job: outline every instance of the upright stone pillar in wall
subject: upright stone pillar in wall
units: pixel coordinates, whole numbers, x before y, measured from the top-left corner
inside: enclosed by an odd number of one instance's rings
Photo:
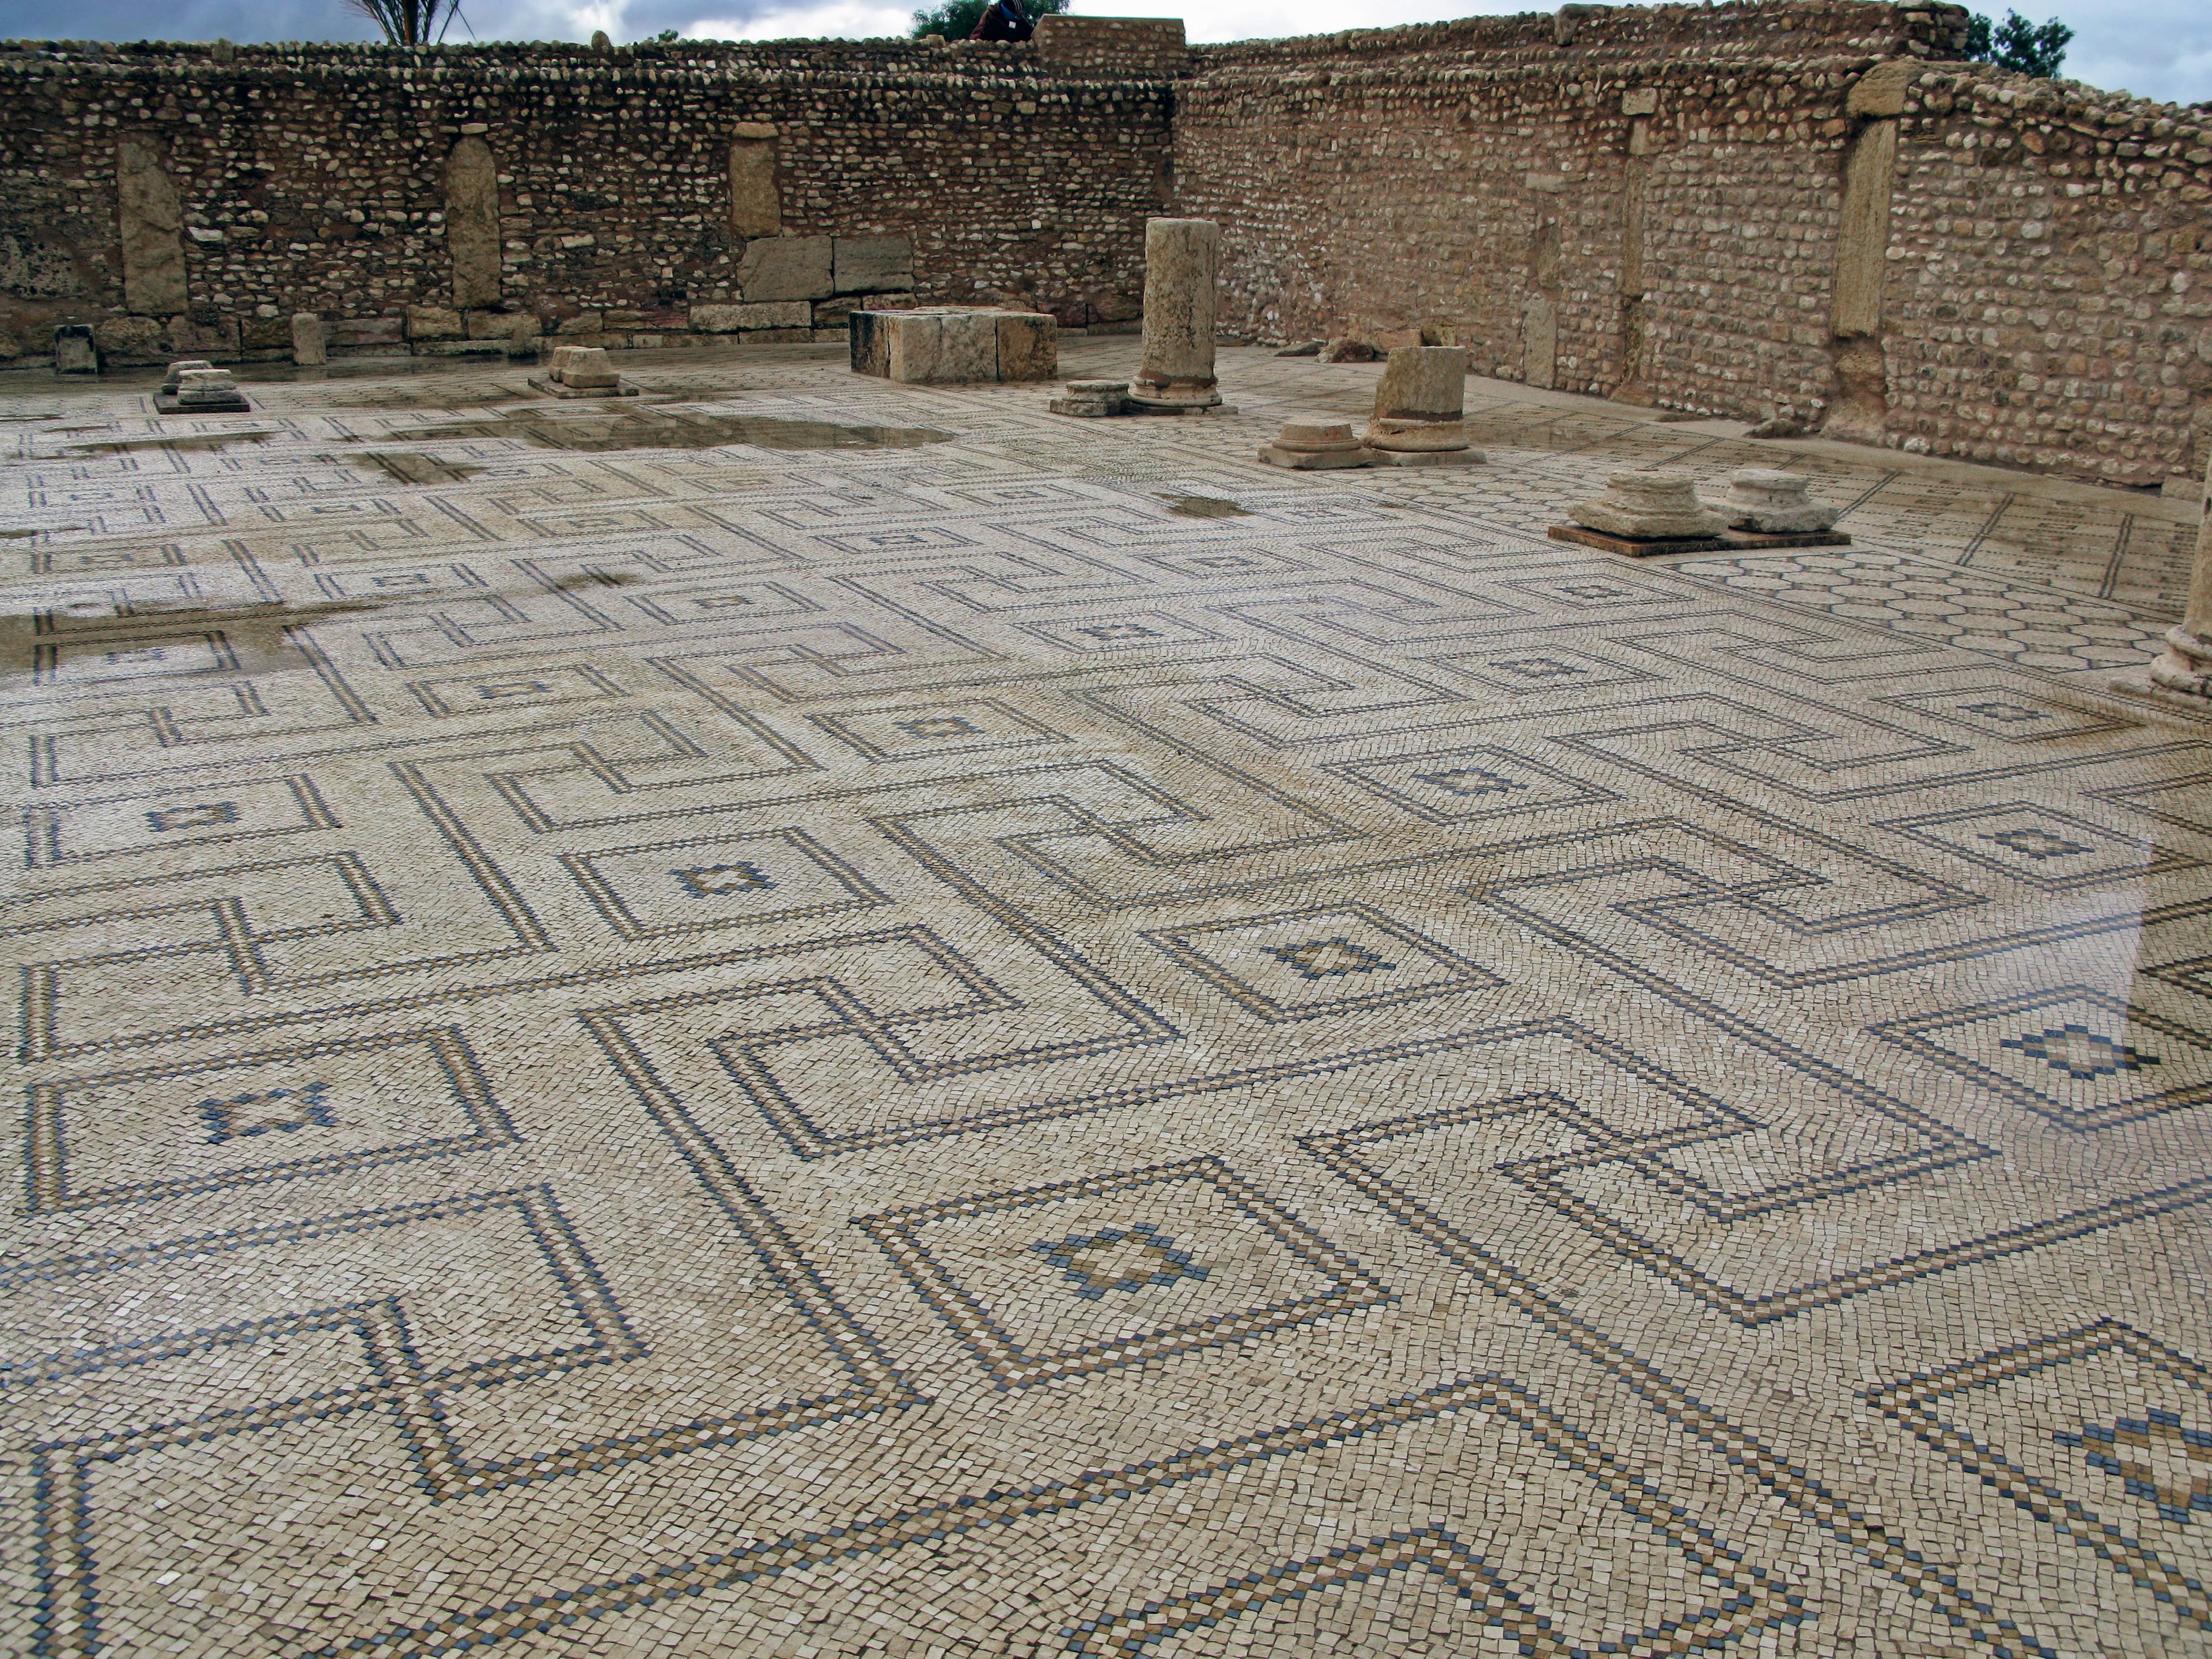
[[[1130,404],[1139,411],[1173,413],[1218,406],[1221,401],[1215,374],[1217,285],[1221,237],[1218,224],[1206,220],[1155,218],[1146,222],[1142,361],[1139,372],[1130,386]]]
[[[780,189],[777,182],[778,129],[770,123],[745,122],[734,127],[728,154],[730,194],[729,229],[738,238],[775,236],[781,233]]]
[[[453,146],[445,167],[446,237],[453,264],[453,307],[465,310],[496,306],[502,297],[501,234],[496,161],[489,147],[482,137],[465,136]]]
[[[1561,290],[1562,234],[1558,198],[1565,191],[1567,180],[1560,174],[1529,173],[1526,182],[1534,204],[1528,272],[1531,292],[1522,304],[1523,380],[1533,387],[1551,388],[1557,385],[1559,305]]]
[[[1632,88],[1621,94],[1620,112],[1630,118],[1623,178],[1619,325],[1620,378],[1610,395],[1613,400],[1642,407],[1656,401],[1646,383],[1646,330],[1644,270],[1645,216],[1650,178],[1650,117],[1656,113],[1658,93],[1656,88]]]
[[[1845,152],[1832,299],[1831,355],[1838,384],[1821,429],[1824,435],[1857,441],[1879,442],[1886,428],[1887,414],[1882,307],[1898,140],[1898,121],[1919,64],[1908,59],[1879,63],[1854,84],[1847,97],[1847,113],[1859,122]]]
[[[124,270],[125,303],[128,311],[143,315],[169,316],[187,309],[186,275],[181,241],[182,212],[179,195],[167,173],[161,153],[149,142],[127,137],[118,142],[116,155],[118,221]]]

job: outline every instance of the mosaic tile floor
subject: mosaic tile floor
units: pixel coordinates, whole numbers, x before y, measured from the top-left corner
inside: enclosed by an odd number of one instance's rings
[[[2148,655],[2185,525],[2134,498],[1812,445],[1794,453],[1860,539],[1846,549],[1632,565],[1542,539],[1563,504],[1624,461],[1713,471],[1790,453],[1626,410],[1478,382],[1471,410],[1492,462],[1458,473],[1274,473],[1250,453],[1288,410],[1358,404],[1375,371],[1225,353],[1235,419],[1060,422],[1035,387],[899,388],[803,348],[635,359],[636,409],[521,404],[519,372],[376,368],[255,387],[252,416],[157,421],[145,385],[0,385],[8,743],[25,839],[10,907],[23,1133],[1,1273],[8,1650],[45,1656],[1200,1656],[2202,1655],[2212,1606],[2212,722],[2106,692]],[[1075,373],[1127,368],[1133,341],[1071,349]]]

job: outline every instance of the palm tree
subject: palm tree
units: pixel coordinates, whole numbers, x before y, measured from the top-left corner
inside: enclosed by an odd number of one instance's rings
[[[416,48],[439,42],[459,10],[459,0],[352,0],[353,4],[379,24],[389,45]]]

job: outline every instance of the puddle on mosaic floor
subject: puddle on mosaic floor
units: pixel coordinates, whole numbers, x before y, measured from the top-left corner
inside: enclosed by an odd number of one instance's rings
[[[2203,1449],[2212,1443],[2212,720],[2111,690],[2155,647],[2160,615],[1961,556],[2016,483],[1966,473],[1939,492],[1880,453],[1808,462],[1823,499],[1877,503],[1846,546],[1628,562],[1543,534],[1630,453],[1723,476],[1750,445],[1603,409],[1499,418],[1490,464],[1415,477],[1275,471],[1253,453],[1289,412],[1358,403],[1376,371],[1224,352],[1231,417],[1060,421],[1036,386],[902,387],[854,378],[828,349],[763,348],[733,363],[635,353],[650,409],[581,414],[507,402],[503,368],[258,383],[232,422],[159,418],[124,384],[9,433],[1,500],[0,686],[22,836],[9,913],[21,1133],[5,1245],[7,1485],[31,1543],[6,1565],[21,1648],[44,1655],[587,1654],[1360,1655],[2199,1653],[2212,1620]],[[2035,519],[2084,570],[2112,523],[2094,504]],[[1067,373],[1127,372],[1133,342],[1081,341]]]

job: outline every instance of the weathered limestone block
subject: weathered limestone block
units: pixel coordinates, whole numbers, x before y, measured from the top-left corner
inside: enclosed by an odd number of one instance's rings
[[[156,410],[165,413],[227,413],[250,412],[251,404],[240,392],[230,372],[200,360],[184,360],[170,365],[163,386],[155,398]]]
[[[1532,295],[1524,301],[1522,320],[1524,379],[1528,386],[1548,389],[1556,386],[1558,348],[1558,304],[1546,295]]]
[[[997,314],[995,378],[1003,382],[1049,381],[1057,378],[1057,321],[1045,313],[1019,313]]]
[[[1127,384],[1112,380],[1085,380],[1067,382],[1064,393],[1048,401],[1048,412],[1066,416],[1090,418],[1113,417],[1126,413]]]
[[[741,238],[776,237],[781,231],[781,200],[776,175],[778,130],[772,123],[739,122],[733,130],[727,161],[730,191],[729,230]]]
[[[463,316],[458,310],[446,307],[417,306],[407,307],[404,333],[410,341],[462,338],[465,332]]]
[[[565,345],[554,348],[548,368],[548,377],[566,386],[580,390],[611,389],[619,384],[619,377],[604,348]]]
[[[811,307],[804,300],[760,303],[693,305],[689,311],[690,328],[699,332],[728,333],[763,329],[805,328],[812,325]]]
[[[328,323],[313,312],[294,314],[291,323],[294,362],[304,366],[320,365],[328,363],[331,329]]]
[[[235,355],[242,349],[242,331],[237,319],[220,318],[210,322],[198,322],[186,314],[170,317],[166,328],[166,356],[176,357],[212,353]]]
[[[1158,218],[1146,221],[1146,264],[1141,367],[1130,388],[1130,403],[1140,411],[1176,413],[1218,406],[1221,401],[1214,370],[1218,271],[1222,239],[1218,225],[1206,220]]]
[[[112,363],[141,363],[161,360],[164,356],[167,333],[162,323],[154,318],[135,315],[107,319],[94,326],[94,334],[103,362]]]
[[[1872,121],[1854,137],[1845,158],[1832,304],[1832,331],[1837,337],[1877,337],[1881,333],[1883,285],[1887,267],[1893,191],[1897,155],[1897,125],[1893,120]]]
[[[501,249],[496,160],[486,141],[472,134],[459,139],[450,153],[445,167],[446,241],[452,263],[453,307],[462,310],[495,305],[501,297]]]
[[[833,288],[836,294],[847,295],[910,291],[915,287],[912,242],[908,237],[833,238]]]
[[[1839,509],[1811,500],[1808,495],[1808,477],[1772,469],[1745,468],[1732,472],[1728,495],[1713,503],[1730,526],[1765,533],[1790,533],[1826,531],[1833,527]]]
[[[1370,465],[1373,459],[1354,434],[1350,422],[1316,414],[1285,422],[1273,443],[1260,447],[1257,457],[1268,464],[1292,470],[1329,470]]]
[[[946,384],[1054,379],[1056,375],[1056,321],[1048,315],[986,307],[939,307],[891,311],[855,310],[849,318],[850,363],[854,371],[904,382]]]
[[[1872,118],[1894,118],[1903,115],[1908,94],[1922,69],[1920,63],[1911,59],[1892,59],[1874,65],[1853,84],[1846,97],[1846,111],[1851,116]]]
[[[744,301],[750,303],[826,299],[833,293],[833,238],[826,236],[797,237],[763,237],[749,243],[738,268],[736,281]]]
[[[1695,495],[1694,480],[1686,475],[1645,471],[1612,473],[1604,496],[1576,505],[1569,514],[1574,523],[1613,535],[1635,538],[1685,538],[1717,536],[1723,527],[1720,515],[1705,507]]]
[[[183,215],[180,199],[159,151],[143,141],[126,137],[118,142],[116,155],[118,221],[124,268],[125,300],[128,310],[142,315],[167,316],[187,309],[186,273],[181,237]]]
[[[329,343],[334,347],[373,350],[381,348],[404,348],[404,318],[396,316],[337,319],[330,325]]]
[[[98,375],[101,371],[101,363],[93,327],[84,324],[65,324],[56,326],[53,337],[54,368],[57,374]]]

